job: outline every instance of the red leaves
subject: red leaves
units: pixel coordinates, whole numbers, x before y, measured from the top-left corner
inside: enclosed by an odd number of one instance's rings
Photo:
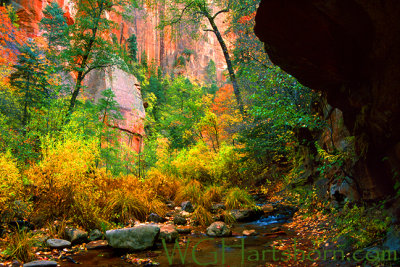
[[[256,14],[256,12],[255,12],[251,14],[246,16],[241,17],[238,21],[238,23],[245,24],[250,21],[254,19]]]
[[[0,66],[2,66],[2,69],[0,69],[0,77],[5,78],[1,76],[7,76],[8,72],[2,73],[2,71],[10,69],[12,65],[16,63],[18,51],[17,46],[24,44],[25,39],[19,30],[13,24],[8,15],[9,11],[6,7],[0,6]]]
[[[224,113],[227,111],[232,107],[232,101],[234,101],[233,86],[230,84],[225,84],[224,86],[220,88],[216,94],[214,101],[214,102],[211,108],[213,113],[220,114]]]

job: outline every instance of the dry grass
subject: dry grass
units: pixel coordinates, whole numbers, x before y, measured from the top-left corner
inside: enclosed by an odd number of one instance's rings
[[[176,203],[180,203],[188,200],[195,204],[202,204],[203,200],[203,197],[202,186],[200,182],[196,180],[190,180],[186,185],[180,188],[179,189],[176,195],[175,200]]]
[[[176,194],[182,186],[182,182],[175,178],[166,175],[154,168],[149,171],[145,180],[145,184],[148,190],[152,190],[153,193],[164,200],[171,200],[175,198]]]
[[[223,199],[223,194],[225,189],[223,186],[211,185],[207,187],[205,192],[204,195],[205,198],[209,199],[209,201],[214,202],[221,202]]]
[[[251,196],[244,190],[237,187],[234,187],[228,191],[226,196],[225,199],[225,203],[226,207],[228,210],[244,208],[250,208],[255,207],[255,203]]]
[[[34,259],[33,245],[35,241],[31,233],[26,230],[21,230],[17,229],[16,231],[10,234],[7,238],[8,241],[4,254],[11,259],[16,259],[23,262],[28,262]]]
[[[213,221],[212,214],[204,207],[200,205],[198,205],[193,213],[193,218],[198,224],[202,226],[206,226],[210,225]]]

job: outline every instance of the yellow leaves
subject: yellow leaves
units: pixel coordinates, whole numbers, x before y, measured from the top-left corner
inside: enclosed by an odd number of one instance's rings
[[[86,141],[74,139],[68,139],[64,141],[56,141],[48,138],[46,141],[47,145],[43,150],[43,160],[39,165],[27,172],[28,178],[38,185],[46,186],[52,183],[51,186],[62,187],[67,186],[73,186],[74,184],[81,183],[80,179],[84,178],[86,173],[90,171],[90,169],[94,167],[96,158],[99,154],[98,147],[94,141]],[[37,175],[42,172],[45,175]]]
[[[3,196],[9,195],[10,196],[14,196],[20,193],[22,189],[22,181],[20,177],[20,174],[15,161],[9,153],[0,155],[0,195]]]

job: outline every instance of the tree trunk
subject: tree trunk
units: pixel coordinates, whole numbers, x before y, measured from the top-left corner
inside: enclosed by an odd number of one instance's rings
[[[79,94],[80,90],[82,86],[82,83],[87,72],[84,71],[91,52],[93,46],[96,39],[97,33],[99,26],[99,21],[104,9],[104,2],[102,2],[99,7],[99,11],[97,16],[94,19],[96,22],[94,26],[91,30],[92,30],[92,35],[84,50],[85,53],[82,59],[78,73],[77,81],[75,87],[74,91],[71,98],[67,116],[67,122],[69,119],[69,117],[72,113],[76,103],[76,100]]]
[[[217,26],[214,20],[214,18],[209,15],[208,14],[207,18],[214,32],[223,51],[224,56],[226,61],[229,74],[234,90],[234,92],[239,108],[240,111],[243,116],[246,114],[245,111],[242,99],[241,94],[237,81],[235,73],[233,69],[232,63],[230,57],[227,47]]]

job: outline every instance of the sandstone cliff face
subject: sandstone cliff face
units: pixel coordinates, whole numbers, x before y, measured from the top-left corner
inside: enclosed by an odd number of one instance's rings
[[[87,77],[85,84],[88,88],[84,95],[96,101],[101,97],[101,92],[106,89],[111,88],[116,96],[115,99],[119,105],[124,120],[113,126],[119,128],[125,135],[125,139],[120,141],[126,142],[135,151],[139,152],[142,146],[142,139],[145,134],[144,129],[144,122],[145,112],[139,83],[135,77],[119,69],[103,69],[105,70],[92,71]],[[28,36],[36,36],[40,34],[40,30],[38,24],[43,16],[42,12],[48,3],[53,1],[41,0],[16,0],[11,2],[18,14],[21,26],[26,32]],[[73,7],[70,1],[66,0],[56,0],[66,13],[67,23],[73,23],[73,18],[70,13],[73,13]],[[114,18],[121,23],[121,18]],[[67,78],[64,82],[72,82]]]
[[[224,81],[223,73],[227,68],[224,56],[221,48],[214,34],[209,32],[205,34],[205,36],[199,40],[193,40],[189,35],[172,34],[169,29],[161,31],[156,28],[159,23],[160,15],[163,11],[163,6],[155,9],[135,9],[132,15],[134,19],[130,22],[122,22],[120,29],[123,29],[125,41],[132,33],[137,36],[139,58],[144,50],[149,62],[153,61],[158,65],[162,66],[164,70],[170,73],[174,72],[174,65],[178,57],[182,54],[185,49],[191,50],[195,53],[189,59],[184,68],[179,70],[175,70],[175,72],[183,72],[194,79],[203,80],[206,78],[206,68],[211,59],[216,63],[217,71],[217,81],[220,82]],[[216,22],[221,32],[227,30],[228,25],[224,22],[225,18],[223,14],[218,17]]]
[[[116,127],[124,133],[122,142],[124,142],[137,152],[140,152],[143,144],[143,137],[145,134],[144,128],[145,110],[143,104],[139,82],[137,81],[136,77],[117,68],[108,68],[101,70],[96,70],[89,74],[85,81],[87,89],[84,93],[86,96],[91,98],[95,101],[103,97],[101,94],[106,89],[111,88],[115,95],[114,99],[119,105],[119,109],[124,119],[111,126]]]
[[[194,52],[183,71],[194,79],[204,80],[206,73],[206,67],[211,59],[217,64],[217,81],[221,82],[224,80],[223,73],[226,69],[226,63],[222,51],[218,42],[213,33],[206,33],[206,37],[199,40],[192,41],[190,37],[186,35],[180,36],[176,34],[173,38],[168,30],[163,31],[156,29],[159,22],[160,13],[162,12],[162,6],[155,9],[135,9],[132,14],[132,19],[126,21],[120,16],[109,14],[110,18],[119,25],[119,29],[114,31],[114,33],[120,42],[124,45],[131,34],[136,34],[139,49],[138,56],[145,52],[149,62],[154,61],[157,65],[161,65],[169,73],[173,72],[175,62],[177,57],[181,55],[185,48]],[[38,35],[40,31],[37,23],[44,17],[42,12],[48,3],[54,0],[12,0],[11,3],[15,8],[20,19],[20,23],[29,35]],[[70,0],[56,0],[66,13],[66,17],[69,23],[73,23],[74,8]],[[223,14],[218,17],[216,22],[221,32],[227,31],[228,25],[224,22],[226,18]]]
[[[222,51],[216,38],[213,33],[207,33],[205,38],[193,42],[189,36],[172,36],[168,30],[162,31],[155,29],[159,22],[159,17],[163,7],[153,9],[135,9],[132,14],[133,19],[128,21],[119,16],[112,14],[106,14],[120,26],[113,32],[122,45],[126,45],[126,40],[133,34],[137,35],[138,49],[138,57],[144,51],[149,62],[153,62],[163,67],[167,73],[184,73],[197,80],[204,81],[206,77],[206,68],[211,59],[216,63],[217,71],[217,81],[220,83],[225,80],[223,73],[226,69],[226,64]],[[91,96],[95,101],[101,95],[101,91],[112,87],[126,121],[118,126],[131,137],[129,143],[136,151],[140,149],[144,132],[143,128],[144,110],[139,85],[136,78],[120,70],[102,71],[90,74],[86,80]],[[14,7],[20,19],[19,23],[29,36],[36,36],[40,34],[40,30],[38,24],[43,16],[43,10],[52,0],[11,0],[10,2]],[[66,13],[67,23],[73,23],[74,8],[70,0],[56,0]],[[186,48],[195,52],[188,59],[184,68],[175,69],[175,62]],[[224,21],[224,15],[220,15],[216,22],[222,33],[229,27]]]
[[[400,167],[400,37],[400,2],[396,0],[379,1],[371,0],[348,0],[344,1],[328,0],[262,0],[257,14],[255,31],[257,35],[265,44],[265,48],[273,62],[296,77],[304,84],[312,88],[326,92],[329,104],[343,111],[345,125],[356,138],[356,148],[359,158],[353,174],[360,185],[364,199],[374,199],[393,192],[393,186]]]

